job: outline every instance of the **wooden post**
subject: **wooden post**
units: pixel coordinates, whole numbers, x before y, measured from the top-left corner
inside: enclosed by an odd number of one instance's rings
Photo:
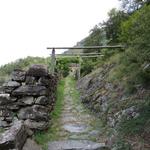
[[[55,53],[55,49],[53,47],[51,57],[51,73],[54,74],[55,70],[56,62]]]
[[[79,60],[78,73],[78,81],[80,79],[81,75],[81,66],[82,60],[81,56],[79,56]]]

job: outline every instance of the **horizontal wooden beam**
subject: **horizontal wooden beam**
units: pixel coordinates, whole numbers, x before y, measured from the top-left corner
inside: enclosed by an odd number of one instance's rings
[[[73,50],[82,49],[98,49],[111,48],[126,48],[124,46],[120,45],[117,45],[113,46],[87,46],[73,47],[47,47],[47,49],[57,49],[55,50],[60,49],[75,49]]]
[[[64,53],[62,54],[56,54],[56,56],[73,56],[71,55],[76,56],[89,55],[101,55],[101,53],[67,53],[69,54],[65,53],[67,54]]]
[[[95,57],[101,57],[105,55],[99,55],[87,56],[75,56],[71,55],[73,56],[56,56],[56,58],[73,58],[74,57],[78,58],[79,57],[83,58],[90,57],[88,58]]]

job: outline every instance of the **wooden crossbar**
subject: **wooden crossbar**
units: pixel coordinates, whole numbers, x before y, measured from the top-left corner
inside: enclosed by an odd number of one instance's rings
[[[72,56],[74,55],[70,56],[72,55],[68,56],[57,56],[56,54],[56,58],[64,58],[75,57],[79,58],[78,57],[84,58],[88,57],[92,58],[90,57],[101,57],[105,55],[98,55],[86,56]]]
[[[56,56],[73,56],[71,55],[76,56],[89,55],[101,55],[101,53],[65,53],[67,54],[64,53],[62,54],[56,54]]]
[[[73,47],[47,47],[47,49],[56,49],[54,50],[59,49],[75,49],[73,50],[80,49],[97,49],[110,48],[125,48],[125,46],[120,45],[117,45],[113,46],[87,46]]]

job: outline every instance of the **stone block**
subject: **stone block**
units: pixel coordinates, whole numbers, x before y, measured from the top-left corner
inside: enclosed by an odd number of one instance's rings
[[[12,92],[12,96],[38,96],[47,95],[47,90],[45,86],[31,85],[22,85],[22,86],[18,88]]]
[[[11,128],[0,135],[0,150],[9,150],[13,149],[22,150],[22,148],[28,136],[27,131],[26,133],[26,128],[27,128],[23,123],[22,121],[16,121],[12,127]]]
[[[27,74],[29,76],[40,77],[49,75],[48,74],[48,70],[46,66],[42,65],[35,64],[33,65],[28,69]]]

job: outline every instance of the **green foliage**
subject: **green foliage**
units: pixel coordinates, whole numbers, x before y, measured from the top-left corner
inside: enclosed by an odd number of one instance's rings
[[[92,28],[88,37],[84,39],[84,42],[82,44],[85,46],[99,46],[105,44],[106,38],[104,29],[102,24],[98,24],[100,25],[96,25],[93,29]],[[83,51],[86,53],[91,52],[91,50],[87,49]],[[98,49],[94,51],[100,51]]]
[[[64,97],[64,90],[65,80],[64,79],[60,81],[57,89],[57,97],[56,95],[57,98],[54,110],[51,115],[52,118],[57,119],[59,118],[62,110],[62,104]]]
[[[113,146],[113,150],[132,150],[130,145],[129,144],[125,142],[125,140],[118,138],[114,145]]]
[[[118,129],[119,133],[124,136],[134,135],[135,137],[135,135],[142,136],[142,134],[148,132],[146,133],[150,133],[149,122],[150,124],[150,99],[148,99],[150,98],[146,99],[145,103],[142,104],[138,106],[139,108],[139,116],[135,118],[129,120],[125,119],[122,119],[122,121],[119,126]]]
[[[57,58],[56,67],[58,72],[64,76],[62,77],[65,77],[69,75],[69,71],[70,71],[69,67],[71,63],[78,63],[78,58],[59,58],[58,60]]]
[[[123,54],[121,59],[120,62],[124,66],[122,70],[127,77],[127,81],[132,83],[131,84],[134,86],[139,85],[137,84],[144,85],[148,85],[150,82],[150,66],[149,68],[150,60],[150,35],[150,27],[149,29],[150,23],[150,19],[149,21],[150,15],[150,6],[145,6],[131,16],[130,19],[122,24],[122,31],[121,38],[124,43],[128,43],[127,44],[129,47],[127,51]]]
[[[90,73],[90,71],[91,73],[97,63],[97,59],[85,58],[84,58],[81,65],[81,75],[84,76]]]
[[[108,13],[109,19],[105,22],[103,24],[105,27],[106,36],[108,41],[108,44],[119,44],[120,42],[119,38],[121,31],[121,23],[126,20],[128,19],[128,14],[124,13],[123,11],[119,11],[115,9],[113,9]]]

